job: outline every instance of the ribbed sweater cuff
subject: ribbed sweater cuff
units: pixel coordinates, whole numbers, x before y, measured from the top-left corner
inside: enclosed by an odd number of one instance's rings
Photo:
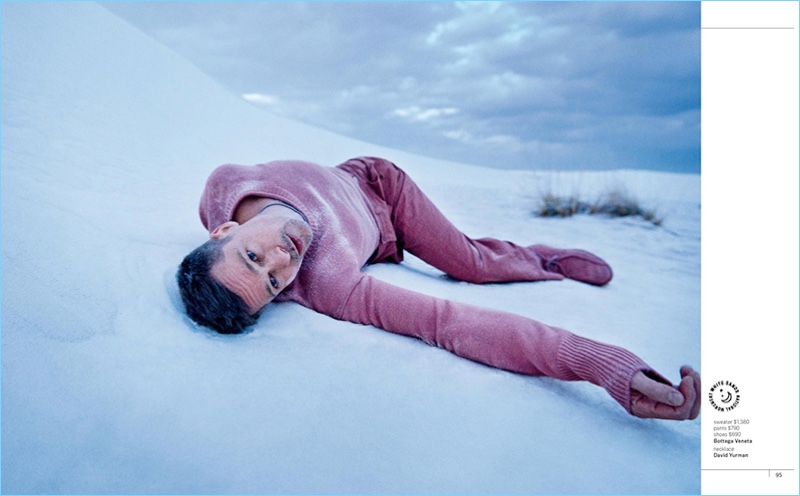
[[[646,372],[652,370],[641,358],[622,348],[598,342],[569,333],[567,337],[563,340],[559,352],[562,365],[580,379],[588,381],[605,389],[627,412],[631,414],[631,381],[636,372],[641,370]]]

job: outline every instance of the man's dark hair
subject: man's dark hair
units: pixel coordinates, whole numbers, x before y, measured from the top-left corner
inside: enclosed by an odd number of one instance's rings
[[[244,300],[216,280],[210,273],[214,263],[222,257],[222,248],[230,238],[212,239],[201,245],[186,256],[180,265],[176,277],[180,291],[188,316],[196,323],[224,334],[235,334],[242,333],[246,327],[253,325],[261,312],[251,315]]]

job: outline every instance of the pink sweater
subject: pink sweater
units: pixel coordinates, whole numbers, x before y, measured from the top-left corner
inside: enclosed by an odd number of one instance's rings
[[[597,342],[519,315],[473,306],[429,296],[392,285],[362,273],[361,268],[368,263],[383,239],[394,236],[388,208],[365,194],[356,178],[343,169],[296,161],[279,161],[255,166],[225,165],[217,168],[208,179],[200,204],[200,218],[209,231],[232,219],[237,204],[247,196],[272,197],[293,205],[307,217],[314,235],[296,280],[278,296],[277,301],[292,301],[336,319],[375,326],[388,331],[418,338],[468,359],[510,371],[531,375],[544,375],[564,380],[586,380],[605,389],[630,413],[630,382],[638,370],[653,371],[645,362],[625,349]]]

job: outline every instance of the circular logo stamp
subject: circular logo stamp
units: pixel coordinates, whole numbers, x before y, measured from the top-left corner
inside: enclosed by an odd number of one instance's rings
[[[725,412],[733,410],[739,403],[740,399],[740,395],[739,390],[736,385],[728,381],[719,381],[712,386],[709,393],[709,400],[713,408],[714,408],[718,411]]]

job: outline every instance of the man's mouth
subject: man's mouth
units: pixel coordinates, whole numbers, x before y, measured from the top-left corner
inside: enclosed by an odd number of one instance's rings
[[[292,235],[287,234],[287,236],[291,242],[298,256],[302,256],[303,250],[302,252],[303,246],[302,240]]]

